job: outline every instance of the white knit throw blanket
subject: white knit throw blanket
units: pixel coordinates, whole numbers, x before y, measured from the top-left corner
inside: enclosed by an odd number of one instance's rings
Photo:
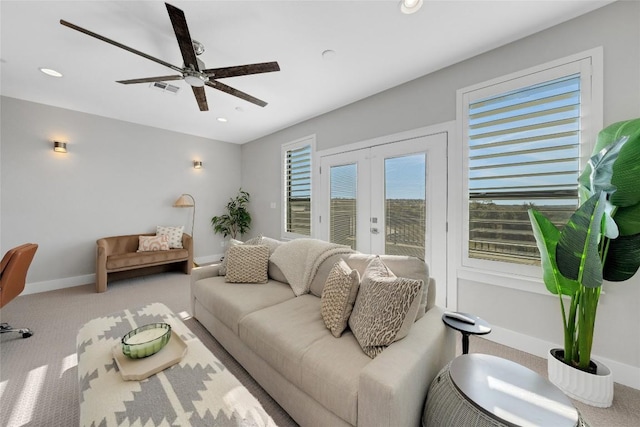
[[[345,253],[344,254],[355,252],[350,247],[315,239],[302,238],[293,240],[285,243],[279,246],[270,257],[270,261],[277,265],[287,279],[295,295],[298,296],[309,292],[310,286],[322,262],[332,255]]]

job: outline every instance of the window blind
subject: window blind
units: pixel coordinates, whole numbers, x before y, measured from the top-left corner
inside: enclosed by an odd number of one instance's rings
[[[286,198],[286,231],[289,232],[309,236],[311,232],[311,145],[307,145],[286,151],[286,184],[285,188]]]
[[[532,264],[539,263],[539,257],[526,209],[535,206],[559,225],[564,223],[577,204],[580,146],[580,74],[575,74],[469,103],[468,127],[469,257]]]

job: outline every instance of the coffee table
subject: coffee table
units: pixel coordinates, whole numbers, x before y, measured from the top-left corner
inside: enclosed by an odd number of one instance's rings
[[[529,369],[514,362],[491,355],[474,353],[460,356],[454,359],[436,376],[429,390],[423,417],[423,425],[434,426],[537,426],[572,427],[586,425],[568,397],[546,379]]]
[[[153,303],[140,307],[126,310],[91,320],[80,329],[77,338],[78,374],[80,397],[80,426],[119,426],[123,425],[164,426],[190,426],[235,425],[276,426],[260,404],[249,392],[180,320],[178,316],[163,304]],[[123,335],[139,326],[157,322],[167,322],[187,346],[187,351],[182,360],[170,367],[143,380],[124,380],[114,359],[112,349],[120,342]],[[162,354],[166,347],[155,355],[142,360],[147,361]]]

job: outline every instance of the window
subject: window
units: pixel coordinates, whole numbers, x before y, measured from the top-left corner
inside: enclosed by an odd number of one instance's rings
[[[596,133],[592,122],[602,123],[593,117],[592,76],[591,57],[547,68],[523,73],[463,91],[461,98],[463,111],[462,130],[466,152],[465,185],[467,201],[465,208],[466,239],[464,260],[468,266],[480,266],[495,269],[496,263],[511,264],[501,270],[522,273],[522,265],[539,265],[540,259],[526,210],[533,207],[543,212],[559,226],[564,225],[578,204],[578,177],[590,152]]]
[[[282,146],[282,152],[284,176],[284,228],[283,237],[293,238],[302,236],[311,237],[312,177],[312,155],[316,137],[309,137]]]

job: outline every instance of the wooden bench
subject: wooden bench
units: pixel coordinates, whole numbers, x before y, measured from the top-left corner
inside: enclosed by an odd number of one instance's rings
[[[174,270],[182,271],[186,274],[190,274],[193,266],[193,241],[190,235],[183,233],[182,238],[183,249],[173,249],[149,252],[137,252],[139,241],[138,236],[152,236],[156,234],[139,234],[108,237],[97,240],[96,267],[96,292],[106,292],[108,281],[117,280]]]

